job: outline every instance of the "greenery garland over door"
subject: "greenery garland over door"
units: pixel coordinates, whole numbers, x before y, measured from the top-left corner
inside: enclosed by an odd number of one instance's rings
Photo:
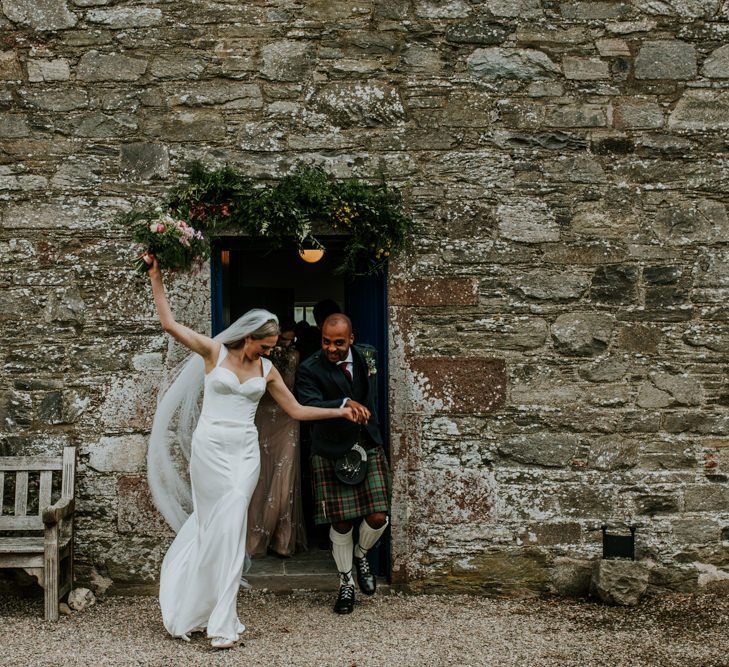
[[[336,180],[320,167],[301,164],[273,185],[257,186],[240,171],[228,166],[218,170],[208,170],[196,162],[191,168],[186,181],[173,189],[165,203],[160,207],[123,214],[121,220],[132,227],[134,241],[157,256],[162,268],[185,271],[201,263],[210,256],[210,237],[230,229],[248,236],[268,238],[276,246],[294,239],[300,248],[325,248],[315,234],[315,228],[327,228],[345,238],[342,262],[335,271],[347,275],[359,275],[378,272],[390,256],[403,249],[414,224],[403,211],[400,192],[383,182],[371,184],[355,178]],[[144,261],[138,258],[136,265],[140,272],[147,270]]]

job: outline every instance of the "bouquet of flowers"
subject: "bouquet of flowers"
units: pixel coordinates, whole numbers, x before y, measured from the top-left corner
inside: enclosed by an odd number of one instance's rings
[[[153,254],[157,259],[161,268],[171,270],[180,270],[184,271],[200,265],[209,257],[210,251],[209,242],[201,232],[182,220],[174,218],[168,213],[162,213],[155,218],[141,217],[133,222],[133,239],[144,247],[146,251],[135,260],[135,267],[140,274],[145,274],[150,267],[144,259],[147,252]]]

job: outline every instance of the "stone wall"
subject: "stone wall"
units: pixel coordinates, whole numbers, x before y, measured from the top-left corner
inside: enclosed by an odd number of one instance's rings
[[[56,451],[69,442],[80,448],[78,543],[81,576],[98,588],[124,590],[154,582],[170,534],[152,508],[145,482],[145,450],[157,383],[172,349],[155,322],[148,289],[130,270],[128,236],[113,222],[117,212],[157,200],[196,157],[209,166],[237,165],[259,181],[275,179],[300,160],[316,162],[339,176],[375,177],[381,172],[402,188],[419,227],[409,254],[393,263],[390,284],[394,579],[419,589],[583,592],[587,560],[599,556],[601,523],[636,523],[640,556],[650,560],[652,588],[690,590],[729,569],[729,393],[726,377],[729,346],[729,194],[729,5],[723,0],[518,0],[241,2],[237,0],[2,0],[0,18],[0,217],[0,290],[2,454]],[[202,276],[172,280],[173,307],[184,322],[209,327],[209,284]]]

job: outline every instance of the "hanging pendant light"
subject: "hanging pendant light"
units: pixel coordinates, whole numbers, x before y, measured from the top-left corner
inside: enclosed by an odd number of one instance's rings
[[[310,263],[315,263],[319,261],[323,258],[324,254],[324,250],[320,248],[312,248],[308,249],[303,249],[299,250],[299,255],[305,262]]]

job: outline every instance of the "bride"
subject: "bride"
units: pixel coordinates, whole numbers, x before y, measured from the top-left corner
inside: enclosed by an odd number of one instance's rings
[[[342,418],[357,422],[365,418],[352,408],[319,408],[302,406],[297,402],[267,357],[276,344],[279,331],[277,317],[266,310],[251,310],[213,339],[176,322],[165,295],[161,271],[155,257],[146,254],[155,306],[163,329],[194,353],[173,372],[171,382],[160,389],[148,454],[148,476],[153,499],[168,522],[178,532],[163,561],[160,578],[160,602],[165,629],[172,635],[189,641],[189,632],[206,629],[214,649],[232,647],[246,627],[238,621],[236,603],[241,574],[244,569],[248,506],[259,478],[260,454],[254,418],[259,401],[267,390],[289,416],[299,420]],[[189,460],[190,486],[175,464],[180,452]],[[203,393],[202,409],[197,409],[201,389]]]

